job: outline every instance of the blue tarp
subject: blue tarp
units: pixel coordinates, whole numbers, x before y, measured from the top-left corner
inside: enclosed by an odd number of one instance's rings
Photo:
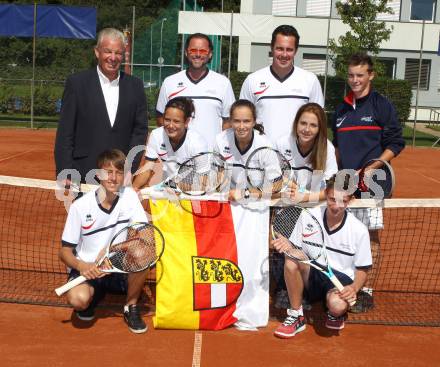
[[[20,5],[0,4],[0,35],[4,36],[33,37],[33,27],[34,15],[33,17],[34,5]]]
[[[94,39],[96,36],[96,8],[88,7],[75,7],[61,6],[37,5],[36,28],[36,35],[39,37],[53,37],[64,38],[87,39]],[[34,5],[0,4],[0,36],[33,37],[34,17]]]

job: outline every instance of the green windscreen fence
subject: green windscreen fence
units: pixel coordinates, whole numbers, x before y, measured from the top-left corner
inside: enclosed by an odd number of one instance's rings
[[[182,58],[182,42],[184,43],[188,35],[184,35],[178,34],[178,20],[179,10],[183,9],[183,2],[180,0],[173,0],[168,7],[148,29],[141,33],[135,34],[133,61],[135,65],[133,69],[133,74],[142,79],[147,86],[159,87],[166,77],[181,70]],[[208,66],[211,70],[220,71],[221,59],[221,37],[216,35],[209,35],[214,47],[212,59]],[[203,11],[203,8],[192,1],[185,1],[185,10],[190,10]]]

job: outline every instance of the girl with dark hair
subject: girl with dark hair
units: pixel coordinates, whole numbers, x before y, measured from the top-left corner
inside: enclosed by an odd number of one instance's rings
[[[256,149],[260,147],[271,147],[271,143],[264,134],[264,130],[262,125],[256,122],[256,110],[254,104],[250,101],[241,99],[233,103],[230,110],[230,122],[232,127],[222,132],[216,136],[216,142],[214,150],[223,156],[228,163],[233,165],[229,200],[238,200],[242,198],[246,198],[250,195],[245,174],[245,164],[250,154]]]
[[[163,165],[163,179],[173,177],[177,172],[178,164],[183,162],[192,157],[208,150],[208,146],[203,137],[193,130],[188,130],[188,126],[195,111],[193,102],[190,98],[182,97],[177,97],[167,102],[164,112],[163,119],[163,126],[155,129],[151,133],[147,145],[145,155],[145,165],[140,169],[141,173],[136,173],[134,178],[133,187],[137,190],[149,185],[154,172],[154,164],[160,160]]]

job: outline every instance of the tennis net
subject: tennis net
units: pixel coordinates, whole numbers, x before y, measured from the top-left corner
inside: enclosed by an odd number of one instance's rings
[[[352,209],[370,228],[374,261],[374,269],[370,276],[364,295],[359,301],[359,313],[351,313],[348,320],[352,322],[403,325],[440,326],[440,199],[387,199],[378,206],[370,201],[357,201],[356,205],[362,209]],[[66,305],[66,298],[55,296],[54,289],[66,282],[66,269],[58,257],[61,236],[67,213],[64,203],[55,197],[56,183],[49,181],[0,176],[0,301],[52,305]],[[154,288],[154,280],[150,278],[147,292]],[[107,304],[113,304],[121,300],[109,298]],[[154,294],[150,294],[143,300],[152,301]],[[320,308],[313,305],[311,316],[316,317],[313,310]]]

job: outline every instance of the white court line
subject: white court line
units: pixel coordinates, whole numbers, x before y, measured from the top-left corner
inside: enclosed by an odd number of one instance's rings
[[[1,159],[0,158],[0,162],[2,162],[19,156],[26,154],[30,152],[35,151],[35,149],[30,149],[32,150],[28,150],[24,152],[18,153],[14,155]]]
[[[193,352],[192,367],[200,367],[201,358],[202,340],[202,332],[198,331],[195,332],[194,343]]]
[[[440,184],[440,181],[433,178],[429,176],[427,176],[415,170],[407,168],[404,168],[407,170],[415,173],[421,176],[434,182],[438,184]]]

